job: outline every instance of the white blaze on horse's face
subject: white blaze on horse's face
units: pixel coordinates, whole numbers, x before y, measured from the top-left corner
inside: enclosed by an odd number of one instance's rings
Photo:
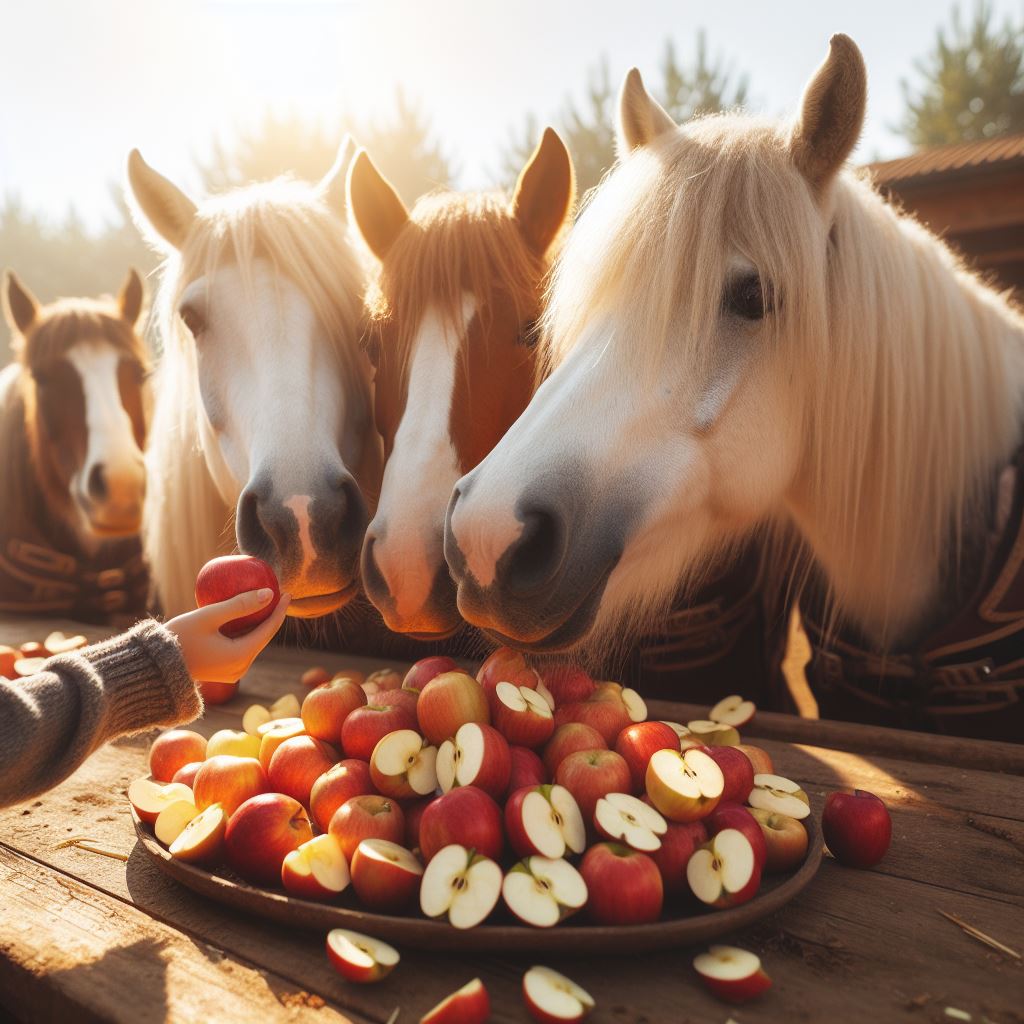
[[[84,400],[85,424],[88,439],[85,459],[71,482],[71,492],[87,520],[89,531],[97,535],[119,535],[137,530],[141,517],[145,486],[145,470],[143,456],[136,440],[133,424],[123,404],[118,376],[122,354],[107,343],[97,340],[78,342],[67,351],[66,358],[79,376]]]
[[[393,630],[410,634],[436,635],[436,626],[427,611],[441,575],[448,578],[443,547],[443,520],[452,489],[461,474],[450,426],[461,334],[473,319],[476,304],[471,296],[465,295],[460,328],[444,321],[435,309],[428,309],[413,342],[405,407],[385,469],[376,515],[367,531],[364,552],[364,572],[380,572],[388,594],[397,595],[381,610],[386,623]]]

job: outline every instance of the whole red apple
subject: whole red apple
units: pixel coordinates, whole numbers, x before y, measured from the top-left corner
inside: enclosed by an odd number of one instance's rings
[[[216,755],[203,762],[194,779],[193,794],[197,809],[202,810],[216,803],[221,804],[229,817],[243,802],[256,795],[266,793],[269,787],[267,777],[258,759],[229,755]]]
[[[571,754],[580,751],[607,749],[607,745],[600,733],[590,726],[577,722],[560,725],[554,732],[543,749],[543,757],[544,767],[549,777],[553,777],[562,761]]]
[[[462,724],[472,723],[489,725],[491,720],[487,697],[479,683],[470,675],[459,670],[453,670],[436,675],[423,686],[416,707],[416,713],[420,729],[430,742],[437,745],[454,736]]]
[[[765,870],[770,873],[790,871],[804,861],[808,845],[808,836],[805,828],[801,821],[780,813],[764,809],[752,808],[750,812],[760,825],[765,839],[767,852]]]
[[[244,879],[257,884],[280,885],[282,864],[287,854],[312,838],[312,831],[305,809],[291,797],[278,793],[265,793],[247,800],[230,816],[225,834],[225,851],[228,862]]]
[[[493,799],[476,786],[457,787],[434,800],[422,811],[419,830],[419,843],[424,862],[429,862],[438,851],[451,844],[458,844],[494,860],[500,859],[504,843],[502,812]]]
[[[154,740],[149,753],[150,774],[155,781],[170,782],[179,769],[192,762],[206,760],[206,738],[192,730],[180,729],[172,729],[162,733]]]
[[[310,791],[310,811],[314,821],[321,832],[327,832],[330,822],[338,808],[352,797],[373,794],[369,765],[365,762],[357,759],[345,759],[334,765],[316,779]]]
[[[667,832],[661,836],[661,848],[648,854],[657,866],[662,878],[665,894],[675,896],[690,892],[686,875],[686,866],[694,851],[707,840],[707,828],[702,820],[684,823],[668,822]]]
[[[406,674],[402,683],[402,688],[418,693],[425,687],[427,683],[441,673],[457,670],[459,665],[451,658],[446,656],[432,656],[421,659],[412,665]]]
[[[485,692],[493,719],[495,715],[497,702],[495,690],[499,682],[508,682],[517,687],[523,686],[535,690],[540,680],[538,673],[528,665],[524,656],[519,652],[507,647],[501,647],[494,651],[482,664],[477,674],[476,679]]]
[[[279,583],[273,569],[261,559],[244,555],[230,555],[213,558],[203,566],[196,579],[195,590],[196,604],[201,607],[224,601],[241,593],[266,588],[273,590],[273,599],[267,605],[255,612],[229,621],[219,628],[225,636],[236,637],[248,632],[270,617],[280,597]]]
[[[555,781],[566,788],[575,798],[585,822],[593,822],[595,806],[600,798],[611,792],[630,793],[632,781],[629,767],[622,756],[610,750],[592,750],[572,753],[561,762],[555,776]]]
[[[541,675],[543,682],[554,699],[557,707],[566,704],[584,701],[594,692],[596,685],[592,677],[581,667],[570,665],[563,665],[546,669]]]
[[[305,806],[309,806],[311,790],[316,781],[339,760],[337,750],[325,742],[306,735],[299,735],[285,741],[278,746],[271,757],[267,774],[271,788],[276,791],[291,796]]]
[[[741,804],[745,804],[754,786],[754,769],[750,760],[737,746],[711,746],[706,748],[707,753],[721,768],[724,780],[724,788],[719,803],[735,802]]]
[[[759,747],[742,743],[731,748],[745,753],[751,763],[754,774],[774,774],[775,772],[772,759],[768,752]]]
[[[402,688],[392,688],[385,690],[381,690],[367,695],[367,704],[378,706],[402,707],[415,717],[417,711],[419,692]]]
[[[872,793],[861,790],[851,792],[833,792],[827,796],[822,816],[822,831],[828,849],[839,862],[850,867],[867,868],[879,863],[891,844],[892,827],[890,815],[883,801]]]
[[[342,748],[347,757],[360,759],[369,762],[376,744],[389,733],[402,729],[417,729],[418,725],[414,714],[401,706],[368,704],[351,712],[346,718],[342,728],[341,737]]]
[[[654,861],[646,854],[635,851],[620,843],[604,842],[592,846],[585,854],[579,869],[587,886],[588,894],[587,910],[594,923],[612,925],[644,924],[656,921],[661,914],[664,893],[661,875]]]
[[[329,823],[328,830],[339,842],[349,863],[356,848],[363,839],[370,838],[382,839],[401,844],[403,840],[405,828],[405,816],[397,801],[377,795],[373,794],[352,797],[339,807]]]
[[[367,704],[367,699],[362,687],[350,679],[342,677],[334,677],[328,682],[318,685],[307,693],[301,705],[301,718],[306,731],[309,735],[336,745],[340,743],[341,730],[345,720],[352,711]]]
[[[510,745],[511,767],[509,785],[506,793],[511,794],[522,788],[538,785],[545,783],[548,779],[544,764],[536,752],[528,748],[516,745]]]
[[[723,829],[730,828],[740,831],[750,842],[759,869],[763,871],[767,861],[767,843],[760,823],[753,815],[750,809],[734,802],[728,803],[720,802],[704,821],[708,837],[714,836]]]
[[[641,793],[644,789],[647,767],[651,757],[657,750],[666,749],[679,750],[679,738],[673,729],[661,721],[644,721],[629,725],[620,732],[615,742],[615,751],[623,757],[629,767],[632,783],[631,793]],[[753,778],[751,773],[751,789],[753,785]]]
[[[220,705],[226,703],[235,697],[239,690],[239,682],[229,682],[198,680],[196,682],[205,705]]]

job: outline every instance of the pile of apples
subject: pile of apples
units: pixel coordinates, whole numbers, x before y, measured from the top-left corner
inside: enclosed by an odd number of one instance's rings
[[[32,641],[24,643],[17,647],[0,644],[0,677],[14,679],[34,675],[42,669],[47,659],[54,656],[71,652],[87,645],[86,636],[78,635],[69,637],[59,631],[53,631],[42,641]]]

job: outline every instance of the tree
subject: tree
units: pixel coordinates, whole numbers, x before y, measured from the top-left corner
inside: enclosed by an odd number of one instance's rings
[[[430,124],[425,115],[398,90],[394,116],[383,123],[361,126],[342,115],[332,125],[307,121],[295,112],[280,115],[268,110],[255,128],[242,133],[229,144],[219,141],[214,145],[212,159],[200,167],[205,186],[211,191],[220,191],[237,185],[290,173],[302,180],[318,181],[332,165],[343,134],[347,131],[367,150],[377,166],[394,185],[408,206],[424,193],[435,187],[447,185],[453,176],[452,164],[433,137]]]
[[[1015,25],[1009,16],[998,28],[994,23],[992,7],[984,0],[979,1],[969,24],[963,23],[959,7],[954,9],[950,27],[939,29],[934,49],[926,58],[915,62],[915,69],[921,80],[916,86],[903,79],[901,84],[907,109],[900,127],[904,135],[917,147],[969,140],[984,139],[1010,132],[1024,132],[1024,19]]]
[[[584,96],[580,104],[568,96],[555,120],[574,160],[580,194],[594,187],[614,162],[617,88],[613,86],[607,57],[590,70]],[[691,68],[680,64],[673,41],[667,39],[660,67],[661,83],[652,93],[678,123],[696,116],[744,105],[747,98],[748,82],[745,75],[733,81],[733,71],[719,58],[709,59],[705,33],[701,30],[697,37],[695,57]],[[539,127],[536,117],[529,115],[522,133],[514,135],[503,159],[502,175],[508,184],[515,179],[539,139]]]

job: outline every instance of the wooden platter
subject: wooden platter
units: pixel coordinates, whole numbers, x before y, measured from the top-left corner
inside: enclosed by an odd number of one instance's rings
[[[450,951],[501,953],[551,953],[567,955],[638,952],[707,942],[744,927],[779,910],[808,886],[822,860],[822,840],[813,816],[803,820],[809,836],[807,857],[797,871],[781,876],[766,876],[756,898],[735,908],[705,911],[686,916],[666,916],[653,924],[614,927],[569,923],[550,929],[531,928],[517,923],[499,903],[489,923],[464,931],[421,916],[393,916],[370,913],[358,908],[350,889],[336,903],[320,903],[288,896],[283,892],[253,886],[224,870],[215,872],[174,860],[154,836],[151,828],[131,812],[141,848],[165,874],[211,901],[290,926],[326,931],[338,927],[360,931],[397,944],[433,952]]]

